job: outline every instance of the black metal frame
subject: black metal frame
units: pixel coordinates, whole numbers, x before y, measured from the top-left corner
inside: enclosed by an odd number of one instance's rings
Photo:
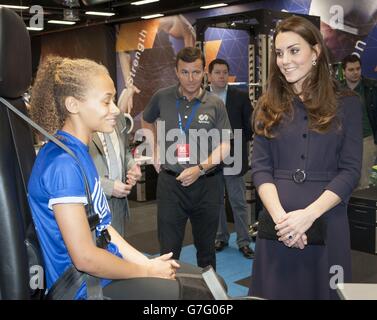
[[[265,9],[256,10],[239,13],[230,14],[212,17],[197,19],[195,24],[196,28],[197,41],[204,42],[205,31],[210,27],[244,30],[249,32],[251,38],[258,34],[270,34],[278,21],[294,15],[302,16],[306,18],[319,28],[320,24],[320,17],[301,14],[269,10]]]

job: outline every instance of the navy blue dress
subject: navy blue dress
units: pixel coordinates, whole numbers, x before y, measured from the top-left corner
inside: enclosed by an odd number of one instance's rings
[[[249,294],[269,299],[337,299],[336,290],[331,289],[330,283],[334,282],[333,276],[344,277],[344,282],[351,282],[351,256],[348,219],[347,218],[347,202],[353,190],[357,185],[360,175],[362,152],[362,110],[358,96],[340,97],[338,112],[338,126],[323,134],[308,130],[308,119],[305,105],[300,101],[295,99],[293,118],[282,122],[277,130],[278,134],[275,138],[271,139],[255,135],[252,159],[252,176],[254,184],[257,188],[264,183],[272,183],[276,185],[280,201],[286,212],[304,208],[314,201],[327,189],[341,197],[342,202],[322,216],[326,224],[327,237],[325,245],[307,245],[304,250],[286,247],[282,242],[257,238],[255,259],[252,272],[252,280]],[[293,172],[297,169],[303,169],[307,172],[330,172],[336,174],[326,181],[305,181],[299,184],[288,178],[274,177],[274,171],[279,169]]]

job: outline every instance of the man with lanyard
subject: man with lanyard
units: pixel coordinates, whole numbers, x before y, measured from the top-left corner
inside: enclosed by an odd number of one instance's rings
[[[342,61],[342,65],[344,72],[344,77],[345,79],[343,85],[356,92],[360,97],[363,107],[363,158],[362,163],[361,176],[358,188],[361,189],[367,188],[369,184],[369,177],[372,172],[372,167],[375,162],[377,154],[377,81],[373,79],[369,79],[361,76],[361,62],[358,56],[352,54],[345,57]]]
[[[224,177],[225,187],[232,210],[234,221],[235,230],[237,234],[237,242],[239,249],[243,256],[249,259],[254,258],[254,252],[249,246],[250,242],[248,225],[249,223],[248,211],[246,199],[246,190],[244,176],[250,167],[248,163],[248,141],[252,139],[251,118],[252,107],[247,93],[230,86],[228,86],[229,74],[229,64],[224,59],[215,59],[209,65],[209,78],[211,83],[208,89],[222,99],[225,105],[231,125],[233,130],[242,130],[242,136],[237,139],[234,133],[234,138],[231,142],[231,157],[238,157],[236,173],[228,173],[224,172]],[[225,207],[220,211],[219,224],[215,245],[216,251],[222,251],[228,244],[230,234],[227,229]],[[238,144],[239,149],[235,148],[234,144]],[[234,150],[241,150],[238,153]]]
[[[204,74],[205,60],[200,48],[186,47],[177,54],[176,61],[176,73],[179,81],[178,85],[159,90],[151,99],[143,114],[143,127],[150,130],[153,134],[154,140],[147,136],[147,141],[153,146],[154,154],[154,165],[159,175],[157,187],[158,225],[158,234],[160,246],[160,254],[172,251],[174,259],[179,259],[183,241],[187,219],[191,221],[194,244],[197,250],[197,260],[198,266],[203,267],[210,265],[216,268],[215,239],[221,206],[223,205],[223,186],[222,171],[219,165],[229,153],[230,148],[231,128],[225,107],[222,101],[217,97],[201,87]],[[157,127],[155,123],[158,118],[160,120]]]

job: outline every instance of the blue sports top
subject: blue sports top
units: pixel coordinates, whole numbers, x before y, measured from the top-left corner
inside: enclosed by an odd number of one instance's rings
[[[36,230],[41,247],[44,259],[47,288],[51,287],[67,268],[72,264],[72,262],[58,226],[52,208],[53,204],[69,204],[78,203],[87,204],[84,182],[80,169],[76,161],[68,154],[54,143],[50,141],[38,153],[28,184],[28,198]],[[97,171],[88,151],[88,147],[78,139],[64,131],[58,131],[56,137],[71,149],[80,161],[87,177],[95,212],[100,216],[100,223],[96,226],[97,234],[111,224],[111,213],[104,193],[102,189]],[[84,283],[76,294],[76,299],[86,299],[86,287]],[[106,249],[111,253],[122,258],[116,245],[111,242]],[[102,286],[107,285],[110,281],[102,278]]]

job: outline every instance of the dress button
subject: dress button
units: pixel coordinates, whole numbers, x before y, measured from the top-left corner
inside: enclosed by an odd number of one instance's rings
[[[305,156],[303,155],[301,155],[301,159],[304,160],[305,158]]]
[[[191,107],[187,105],[186,107],[187,109]]]
[[[184,117],[186,120],[188,118],[186,114]]]
[[[307,134],[304,134],[302,135],[304,139],[305,138],[307,137]]]
[[[308,117],[306,116],[304,116],[304,120],[308,120]]]

